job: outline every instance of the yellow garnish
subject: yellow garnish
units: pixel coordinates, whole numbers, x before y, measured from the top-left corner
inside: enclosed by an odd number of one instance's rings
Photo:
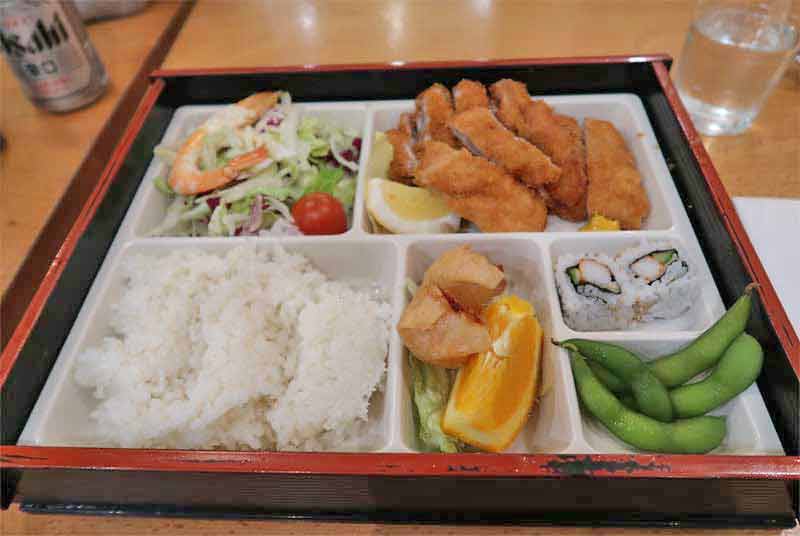
[[[618,221],[605,217],[599,214],[596,214],[591,217],[587,223],[578,230],[589,232],[595,231],[620,231],[620,225]]]

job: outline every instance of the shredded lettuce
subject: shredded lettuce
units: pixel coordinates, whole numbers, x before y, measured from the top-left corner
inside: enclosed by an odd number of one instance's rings
[[[182,221],[191,221],[201,219],[209,215],[211,211],[208,205],[204,201],[203,203],[195,206],[194,208],[187,210],[181,214],[180,219]]]
[[[278,198],[285,193],[286,187],[282,178],[284,174],[278,173],[272,173],[268,170],[254,177],[241,182],[233,186],[219,191],[219,196],[221,200],[227,203],[232,203],[237,201],[260,193],[263,195],[273,195]]]
[[[162,235],[227,236],[236,234],[246,225],[250,233],[253,225],[248,223],[256,194],[266,201],[259,230],[264,233],[277,223],[280,228],[273,234],[293,234],[298,231],[292,224],[291,206],[307,193],[326,192],[336,197],[349,213],[352,209],[355,195],[358,164],[345,158],[345,153],[350,159],[356,133],[323,117],[303,115],[288,93],[282,93],[279,104],[252,125],[234,128],[231,122],[213,118],[226,113],[216,114],[204,124],[208,132],[203,138],[197,157],[197,165],[201,171],[220,168],[238,156],[262,146],[268,150],[269,159],[243,171],[234,182],[195,198],[181,196],[172,191],[164,175],[154,180],[155,187],[173,203],[153,233]],[[173,149],[158,145],[153,153],[170,167],[178,154]],[[207,204],[212,200],[220,201],[213,210]]]
[[[154,148],[154,156],[158,157],[164,164],[172,166],[177,155],[176,151],[168,148],[161,145],[159,145]]]
[[[316,176],[312,179],[306,188],[304,193],[319,192],[323,192],[333,194],[335,188],[344,175],[344,171],[340,168],[330,167],[326,166],[320,168],[317,172]]]
[[[343,178],[333,187],[332,195],[338,199],[342,204],[347,212],[352,208],[354,200],[356,187],[356,181],[352,178]]]
[[[154,179],[154,184],[157,189],[163,194],[168,196],[172,196],[175,192],[172,190],[164,176],[159,176]]]
[[[254,201],[255,196],[249,196],[232,203],[229,209],[231,213],[244,214],[249,214],[251,210],[252,205]]]
[[[330,150],[330,145],[327,140],[323,137],[320,131],[320,120],[315,117],[304,117],[301,121],[298,130],[298,138],[303,141],[309,144],[309,158],[321,158],[326,156]]]
[[[163,236],[169,234],[180,235],[185,234],[178,229],[181,222],[181,216],[187,211],[187,199],[177,195],[167,208],[165,216],[161,223],[155,228],[150,231],[150,236]]]
[[[223,223],[223,219],[228,213],[227,209],[224,203],[220,203],[214,210],[210,218],[208,226],[208,232],[209,236],[225,236],[227,233]]]
[[[413,355],[409,355],[409,362],[412,378],[412,396],[414,404],[414,413],[420,445],[427,450],[454,453],[461,451],[457,441],[443,432],[441,428],[441,420],[448,401],[450,389],[450,379],[446,369],[428,364],[416,359]]]

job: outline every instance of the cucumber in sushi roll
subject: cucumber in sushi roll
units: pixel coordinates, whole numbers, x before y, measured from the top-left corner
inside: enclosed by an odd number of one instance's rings
[[[685,313],[699,297],[699,286],[696,278],[694,264],[681,245],[670,241],[652,242],[643,241],[639,246],[626,249],[617,256],[617,262],[622,268],[631,284],[632,307],[635,319],[644,321],[676,318]]]
[[[568,326],[575,330],[584,331],[592,331],[616,329],[623,329],[630,326],[632,322],[631,310],[626,303],[627,276],[620,266],[609,256],[602,254],[587,254],[582,256],[570,255],[562,255],[558,259],[555,271],[555,276],[564,319]]]

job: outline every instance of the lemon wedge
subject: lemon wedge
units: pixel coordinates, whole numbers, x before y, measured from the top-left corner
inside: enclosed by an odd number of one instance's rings
[[[381,178],[374,178],[368,181],[367,201],[366,205],[370,217],[388,232],[398,234],[429,233],[449,233],[458,230],[460,223],[460,217],[449,210],[444,200],[438,195],[424,188],[414,187]]]
[[[542,339],[542,330],[536,318],[533,306],[528,302],[516,296],[504,295],[493,301],[485,310],[485,320],[493,342],[492,349],[472,357],[459,371],[442,420],[442,430],[468,444],[490,452],[501,452],[511,444],[527,421],[539,383]]]

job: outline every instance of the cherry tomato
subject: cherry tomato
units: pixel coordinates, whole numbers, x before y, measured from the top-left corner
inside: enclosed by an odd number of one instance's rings
[[[333,196],[327,193],[315,192],[302,196],[292,208],[291,213],[300,231],[308,235],[323,235],[344,233],[347,229],[347,216],[341,203]]]

